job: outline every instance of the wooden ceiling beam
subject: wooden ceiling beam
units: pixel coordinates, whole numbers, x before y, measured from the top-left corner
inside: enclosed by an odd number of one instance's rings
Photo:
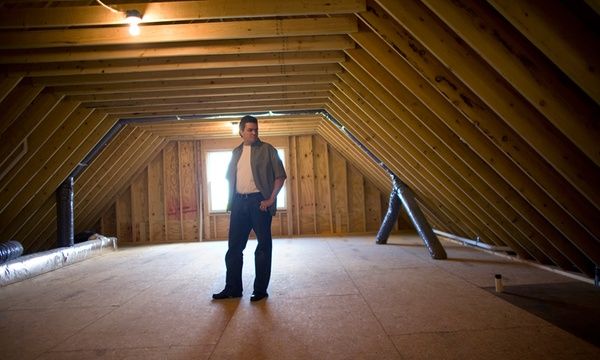
[[[150,109],[155,106],[199,105],[208,104],[234,103],[254,102],[266,100],[290,100],[305,99],[328,98],[330,92],[326,91],[320,92],[303,92],[285,93],[269,94],[249,95],[217,96],[203,97],[195,98],[191,97],[175,98],[163,98],[153,100],[150,105],[147,100],[138,100],[134,101],[130,100],[82,103],[83,107],[94,108],[102,111],[106,108],[119,108],[124,109],[146,107]]]
[[[343,62],[345,59],[342,51],[320,51],[318,52],[269,53],[234,55],[211,55],[169,58],[142,58],[102,61],[33,64],[21,65],[8,65],[3,68],[13,74],[19,74],[23,76],[56,76],[102,74],[123,74],[135,72],[209,69],[237,67],[315,64],[326,64]]]
[[[488,2],[550,59],[585,91],[596,103],[600,103],[600,75],[596,69],[600,69],[600,49],[598,45],[598,39],[572,10],[571,4],[554,1],[547,2],[536,0],[508,1],[488,0]]]
[[[53,48],[5,50],[0,53],[0,64],[24,64],[93,61],[103,61],[120,59],[163,58],[183,57],[207,55],[228,55],[238,54],[294,52],[343,50],[354,47],[355,43],[346,35],[317,35],[315,36],[303,36],[264,38],[195,41],[179,43],[137,44],[133,45]]]
[[[213,89],[239,87],[254,87],[280,85],[278,86],[292,85],[315,84],[329,84],[337,79],[335,75],[321,75],[299,76],[285,75],[287,76],[278,76],[224,79],[200,80],[147,81],[143,82],[133,82],[122,84],[113,84],[68,86],[48,87],[48,90],[58,94],[71,95],[103,94],[122,93],[148,91],[169,91],[185,89],[187,90],[200,89]]]
[[[0,186],[0,213],[6,212],[9,205],[20,204],[25,204],[33,197],[42,185],[39,183],[32,184],[29,182],[45,182],[47,178],[36,176],[42,168],[36,166],[22,171],[11,172],[3,180],[10,180]],[[70,101],[62,101],[54,107],[44,116],[36,120],[36,124],[31,129],[27,135],[28,150],[20,160],[25,161],[36,153],[47,139],[47,137],[55,131],[58,125],[62,124],[64,120],[72,114],[79,105],[79,103]],[[15,181],[10,181],[14,175],[18,175]],[[18,169],[20,164],[16,163],[13,169]],[[0,229],[4,225],[0,220]]]
[[[237,115],[241,113],[258,114],[271,111],[276,112],[301,111],[309,111],[321,109],[323,108],[323,102],[316,102],[314,103],[307,103],[282,105],[280,104],[268,106],[262,105],[248,105],[241,107],[226,107],[204,108],[201,112],[195,109],[183,110],[179,110],[175,114],[173,110],[161,111],[157,111],[142,113],[128,113],[118,114],[119,117],[124,119],[139,118],[149,119],[153,117],[173,117],[180,116],[191,117],[196,116],[201,117],[210,116],[233,115]]]
[[[3,39],[0,43],[0,49],[15,49],[46,48],[72,46],[91,46],[173,42],[207,40],[215,40],[277,37],[287,36],[339,35],[358,31],[355,16],[338,16],[336,17],[302,18],[267,20],[247,20],[203,23],[159,25],[147,25],[141,26],[141,35],[133,37],[128,32],[128,27],[113,27],[82,29],[41,30],[23,31],[4,31],[2,35]]]
[[[600,183],[600,171],[597,165],[580,151],[581,150],[560,132],[525,99],[520,95],[470,48],[455,41],[454,37],[445,30],[439,19],[432,16],[427,9],[413,1],[401,1],[377,0],[386,3],[385,7],[416,39],[427,46],[428,51],[447,67],[469,88],[513,130],[535,150],[598,208],[600,208],[600,193],[595,185]],[[447,78],[438,76],[442,83]],[[499,136],[497,142],[502,142],[503,137]]]
[[[341,66],[337,63],[320,64],[282,65],[241,67],[200,69],[172,70],[135,72],[115,74],[100,74],[34,77],[31,80],[32,84],[48,86],[79,85],[101,84],[112,83],[127,83],[135,81],[189,80],[192,79],[210,79],[265,76],[282,75],[308,75],[335,74],[341,71]]]
[[[148,132],[173,135],[178,134],[204,134],[212,132],[217,132],[221,133],[225,131],[231,136],[232,123],[235,123],[236,129],[239,121],[239,117],[224,120],[170,121],[133,123],[130,125],[139,127]],[[291,115],[285,118],[273,119],[270,117],[258,117],[260,124],[259,131],[261,135],[269,135],[268,132],[274,129],[291,127],[308,128],[323,119],[320,115],[305,115],[303,116]],[[238,137],[237,132],[233,136]]]
[[[0,135],[0,154],[4,157],[0,160],[0,164],[3,164],[13,152],[31,133],[40,122],[63,100],[63,96],[52,93],[53,92],[42,91],[26,108],[14,122]],[[0,207],[7,204],[1,203]]]
[[[66,96],[69,99],[89,103],[128,100],[128,101],[151,100],[158,100],[172,98],[182,98],[189,97],[193,98],[210,97],[248,95],[290,94],[301,92],[315,92],[328,91],[332,89],[332,85],[324,83],[316,84],[292,85],[249,87],[237,87],[210,89],[173,90],[167,91],[160,90],[122,93],[109,93]]]
[[[203,137],[217,135],[220,137],[224,136],[229,137],[238,138],[239,134],[232,135],[231,126],[230,121],[221,121],[217,123],[205,123],[199,124],[187,131],[183,131],[178,128],[155,128],[157,127],[148,128],[144,126],[138,126],[149,132],[161,136],[180,136],[191,135]],[[314,119],[306,119],[301,122],[296,123],[293,121],[282,121],[270,122],[266,120],[260,120],[260,130],[259,132],[261,136],[272,136],[275,131],[280,132],[286,129],[303,131],[309,133],[313,133],[315,124],[316,126],[322,120],[318,118]]]
[[[460,5],[448,2],[424,0],[425,5],[431,10],[494,69],[571,141],[598,165],[600,165],[600,148],[597,143],[600,138],[600,128],[598,122],[600,111],[596,102],[588,101],[580,95],[580,88],[565,84],[553,64],[516,30],[509,26],[502,17],[498,15],[492,7],[474,0],[462,0]],[[588,64],[592,68],[600,68],[600,47],[597,39],[590,38],[591,43],[586,45],[596,56],[596,64]],[[600,76],[594,72],[586,71],[583,75],[596,82],[595,88],[600,89]],[[458,76],[473,76],[460,71]],[[573,58],[582,59],[581,57],[568,54]],[[569,35],[573,35],[569,28]],[[453,59],[454,64],[459,64]]]
[[[230,121],[218,121],[220,122],[197,123],[197,126],[190,128],[186,131],[182,131],[179,127],[174,128],[172,125],[170,128],[160,127],[150,127],[142,125],[136,125],[153,134],[167,138],[169,140],[193,140],[231,138],[239,138],[239,135],[232,135]],[[260,137],[271,136],[286,136],[312,134],[316,133],[316,129],[323,120],[321,117],[313,117],[300,120],[271,121],[263,119],[259,119],[260,123]]]
[[[219,139],[224,139],[232,137],[217,133],[211,133],[209,134],[201,135],[195,134],[197,135],[192,134],[176,135],[172,136],[168,135],[164,135],[164,139],[168,141],[191,141],[196,140]],[[268,135],[264,135],[269,137],[276,136],[295,136],[315,134],[315,130],[306,128],[291,128],[289,129],[279,129],[270,131]]]
[[[2,114],[2,120],[0,123],[0,135],[19,117],[42,91],[45,86],[37,85],[32,85],[29,81],[25,81],[18,84],[5,98],[0,104],[0,114]]]
[[[125,24],[125,11],[134,9],[140,12],[144,23],[155,23],[181,21],[192,21],[217,19],[320,15],[356,13],[365,9],[365,0],[314,0],[288,1],[254,0],[250,2],[243,0],[206,0],[204,1],[185,1],[118,4],[110,6],[118,12],[113,12],[98,5],[90,6],[81,6],[3,9],[0,15],[0,28],[37,28],[60,27],[114,25]]]
[[[486,160],[498,173],[515,181],[511,185],[516,189],[529,189],[523,194],[530,197],[539,196],[548,200],[546,193],[551,195],[552,200],[564,208],[587,227],[593,233],[600,238],[600,223],[593,221],[594,207],[599,205],[591,198],[600,196],[598,192],[593,192],[588,182],[600,176],[594,168],[583,171],[586,162],[593,167],[589,160],[582,156],[584,164],[570,164],[564,159],[556,159],[569,169],[562,170],[571,172],[572,181],[563,175],[554,163],[547,161],[548,158],[533,147],[510,125],[519,122],[519,118],[506,121],[486,105],[478,95],[473,92],[426,49],[400,26],[385,26],[390,24],[389,18],[378,16],[376,10],[360,14],[372,26],[389,42],[389,46],[404,54],[400,61],[386,60],[385,42],[372,34],[365,32],[356,33],[352,36],[384,64],[401,81],[408,84],[424,81],[408,69],[419,69],[420,75],[430,84],[426,87],[411,86],[414,94],[430,103],[431,108],[441,119],[464,118],[468,122],[447,122],[455,133],[472,147],[476,147],[479,154],[488,153],[483,159],[495,159],[493,163]],[[540,127],[547,125],[547,121],[536,115]],[[547,207],[547,200],[539,201],[540,210]],[[527,105],[527,110],[532,116],[538,113]],[[518,94],[514,94],[515,104],[520,103]],[[430,88],[436,89],[439,95],[431,94]],[[578,150],[571,147],[575,152],[569,155],[577,157]],[[540,128],[537,132],[552,131]],[[556,147],[563,147],[557,140]],[[540,186],[544,191],[535,190]],[[530,184],[515,185],[523,182]],[[490,141],[496,146],[489,146]],[[579,185],[574,187],[573,182]]]
[[[222,125],[231,121],[239,121],[239,117],[232,117],[230,118],[219,118],[197,119],[161,121],[142,122],[136,123],[131,123],[132,126],[137,126],[144,127],[145,129],[172,128],[176,125],[182,128],[184,132],[196,126],[215,126]],[[256,115],[261,124],[265,123],[270,124],[292,122],[314,121],[322,119],[322,115],[315,113],[313,114],[308,113],[304,114],[271,114],[264,116]]]
[[[20,82],[23,77],[16,75],[6,75],[0,77],[0,103],[5,99],[7,95],[11,93]]]
[[[64,141],[73,134],[71,133],[94,111],[80,107],[78,102],[68,101],[63,101],[45,119],[41,120],[39,124],[27,138],[27,150],[19,160],[4,177],[0,181],[0,189],[8,189],[7,192],[18,192],[18,188],[26,186],[29,180],[36,176],[37,172],[44,167],[49,158],[52,157]],[[11,191],[11,186],[16,189]]]
[[[179,115],[188,113],[202,114],[206,111],[212,113],[221,109],[229,112],[233,111],[240,112],[244,112],[248,109],[259,109],[263,107],[265,111],[275,108],[281,109],[282,107],[291,106],[295,108],[299,106],[309,109],[322,108],[324,102],[328,100],[327,96],[322,98],[292,99],[283,99],[267,100],[248,102],[236,102],[220,104],[195,104],[173,105],[160,105],[154,106],[148,105],[136,107],[125,107],[107,108],[97,109],[100,111],[122,117],[132,117],[143,116],[146,114],[152,115],[161,114],[166,114]]]

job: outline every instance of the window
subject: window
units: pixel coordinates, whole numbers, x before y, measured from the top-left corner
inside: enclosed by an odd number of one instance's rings
[[[225,178],[227,167],[231,159],[231,151],[211,151],[207,153],[207,181],[209,201],[209,212],[222,212],[226,211],[228,197],[229,185],[227,179]],[[277,197],[277,209],[281,210],[286,209],[286,185],[284,185]],[[278,148],[277,150],[285,168],[285,150]]]

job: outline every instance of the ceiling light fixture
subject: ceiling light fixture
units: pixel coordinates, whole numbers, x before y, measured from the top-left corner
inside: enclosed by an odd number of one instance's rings
[[[125,15],[125,21],[129,26],[129,32],[132,36],[136,36],[140,34],[140,30],[139,25],[142,20],[142,16],[140,12],[135,9],[124,11],[118,10],[109,6],[105,4],[100,0],[96,0],[99,4],[112,12],[116,13],[120,13]]]
[[[239,126],[238,122],[231,122],[231,127],[232,135],[238,135],[239,133]]]
[[[132,36],[136,36],[140,34],[140,30],[139,25],[142,20],[140,12],[138,10],[132,9],[134,10],[127,10],[126,13],[126,21],[129,25],[129,32]]]

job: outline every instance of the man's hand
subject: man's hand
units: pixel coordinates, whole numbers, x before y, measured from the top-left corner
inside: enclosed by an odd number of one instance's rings
[[[268,208],[274,204],[274,199],[265,199],[267,200],[262,200],[260,203],[260,210],[263,211],[268,211]]]

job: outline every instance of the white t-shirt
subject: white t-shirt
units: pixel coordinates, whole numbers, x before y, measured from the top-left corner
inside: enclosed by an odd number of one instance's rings
[[[259,191],[255,184],[252,172],[251,165],[251,145],[244,145],[242,153],[240,158],[237,164],[237,170],[236,189],[237,193],[245,194],[250,193],[255,193]]]

